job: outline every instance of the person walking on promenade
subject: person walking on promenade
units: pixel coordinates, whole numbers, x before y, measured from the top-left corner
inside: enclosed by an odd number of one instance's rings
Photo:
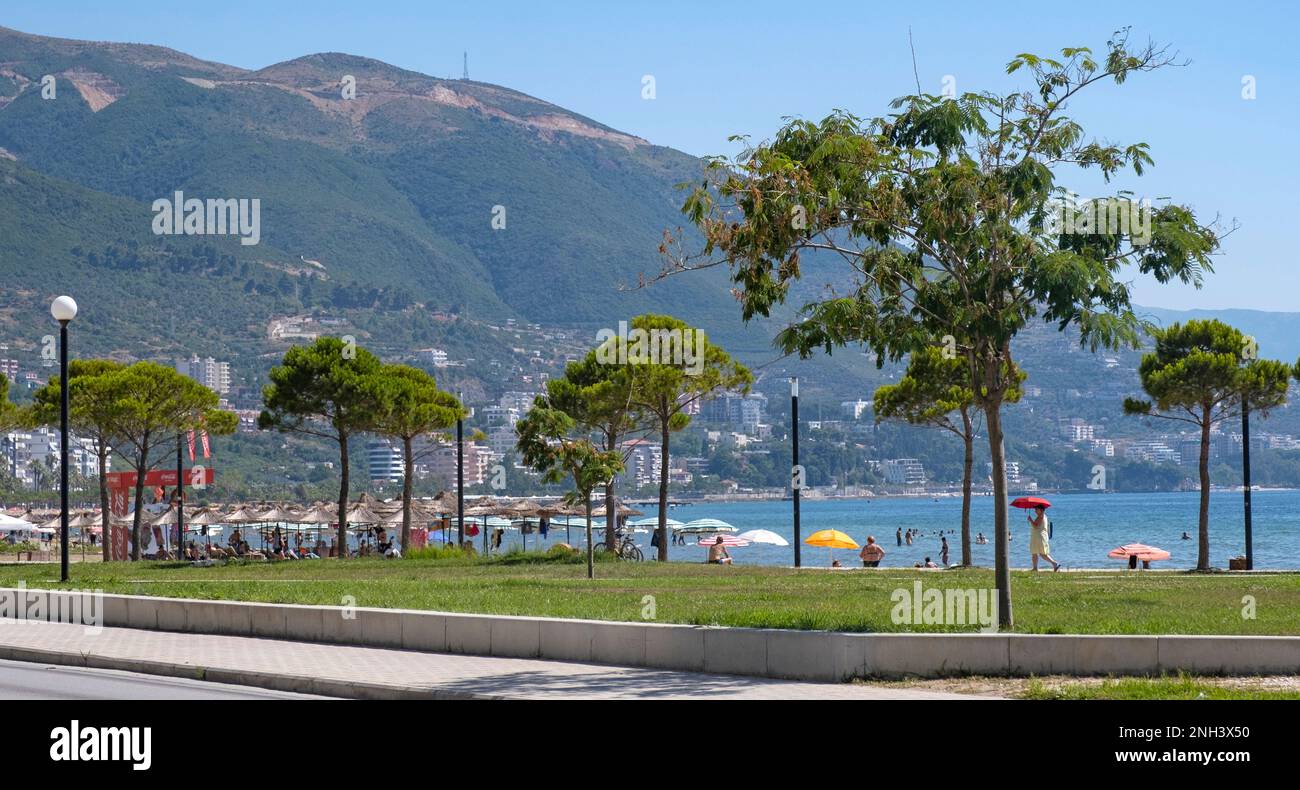
[[[1040,556],[1053,565],[1053,571],[1059,571],[1060,565],[1051,557],[1049,536],[1050,524],[1044,506],[1039,505],[1034,508],[1034,515],[1026,516],[1031,527],[1030,534],[1030,548],[1033,571],[1038,571],[1038,565]]]

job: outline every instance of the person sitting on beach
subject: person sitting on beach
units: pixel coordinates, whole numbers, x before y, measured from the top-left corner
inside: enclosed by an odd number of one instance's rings
[[[732,560],[724,545],[723,539],[720,535],[709,549],[707,562],[710,564],[723,564],[728,565],[732,564]]]
[[[831,565],[832,568],[841,568],[842,566],[840,560],[834,558]]]
[[[868,536],[866,545],[862,549],[859,556],[863,563],[863,567],[878,567],[885,554],[885,552],[881,546],[875,542],[874,536]]]
[[[933,562],[928,555],[925,559],[923,567],[929,569],[936,569],[940,567],[939,565]]]

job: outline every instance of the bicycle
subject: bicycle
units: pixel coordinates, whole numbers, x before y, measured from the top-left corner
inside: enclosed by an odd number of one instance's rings
[[[628,535],[619,535],[619,541],[616,551],[616,555],[619,559],[639,562],[644,560],[644,555],[642,551]],[[604,551],[608,550],[605,542],[602,541],[594,546],[594,551]]]

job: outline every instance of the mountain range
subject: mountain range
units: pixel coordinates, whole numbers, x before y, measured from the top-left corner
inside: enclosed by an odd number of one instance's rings
[[[164,47],[40,37],[0,27],[0,335],[16,351],[35,353],[50,328],[47,301],[58,292],[72,292],[82,305],[77,337],[81,352],[139,358],[200,354],[248,360],[249,380],[284,346],[267,337],[267,322],[278,316],[323,312],[346,315],[380,351],[436,342],[482,358],[486,330],[448,329],[458,318],[567,327],[591,333],[642,312],[669,312],[701,327],[749,363],[771,362],[770,338],[789,313],[743,326],[724,270],[713,270],[637,288],[640,276],[659,272],[661,234],[684,224],[677,184],[699,178],[704,162],[509,88],[473,81],[436,78],[347,53],[316,53],[254,71],[206,61]],[[259,243],[241,245],[239,235],[155,235],[155,202],[178,194],[201,200],[258,200]],[[803,363],[782,362],[768,370],[773,380],[797,370],[818,370],[829,393],[859,394],[882,379],[859,353]],[[1293,361],[1300,353],[1300,314],[1211,311],[1259,337],[1266,354]],[[1188,316],[1170,310],[1143,309],[1162,323]]]

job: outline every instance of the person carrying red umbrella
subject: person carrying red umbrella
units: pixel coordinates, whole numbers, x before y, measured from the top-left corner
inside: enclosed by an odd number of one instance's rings
[[[1034,571],[1038,571],[1038,565],[1040,556],[1053,565],[1053,571],[1059,571],[1060,564],[1053,559],[1050,554],[1050,522],[1046,514],[1046,509],[1051,506],[1047,500],[1036,497],[1023,497],[1012,502],[1013,506],[1028,509],[1032,508],[1032,514],[1026,517],[1030,525],[1030,547],[1032,567]]]

